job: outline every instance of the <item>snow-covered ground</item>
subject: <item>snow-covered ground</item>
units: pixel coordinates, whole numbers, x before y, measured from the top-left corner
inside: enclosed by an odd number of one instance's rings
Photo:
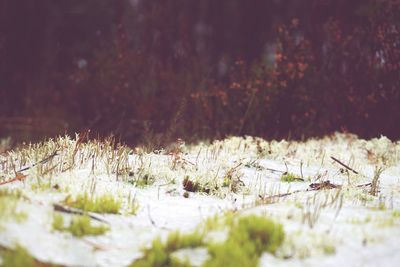
[[[18,245],[24,247],[38,261],[66,266],[126,266],[143,256],[143,248],[148,247],[156,237],[166,238],[170,232],[178,230],[183,233],[190,233],[204,225],[208,218],[229,213],[236,217],[248,214],[256,214],[270,218],[283,225],[285,236],[284,242],[275,254],[264,253],[260,259],[260,266],[399,266],[400,260],[400,142],[392,142],[384,137],[366,141],[347,134],[337,134],[320,140],[312,139],[305,142],[267,141],[250,137],[243,138],[235,137],[209,144],[186,145],[181,141],[167,151],[156,151],[149,153],[140,148],[132,149],[114,146],[111,141],[95,142],[84,142],[80,139],[63,138],[5,154],[0,156],[0,190],[20,190],[15,210],[26,215],[26,219],[20,220],[0,214],[0,246],[11,249]],[[63,205],[69,211],[66,199],[75,197],[86,192],[91,196],[111,195],[123,204],[117,214],[89,213],[102,221],[93,220],[93,224],[107,224],[110,230],[103,235],[75,237],[70,233],[53,230],[54,214],[61,214],[68,221],[74,214],[57,210],[53,204]],[[179,257],[188,257],[193,265],[201,265],[208,256],[207,249],[195,248],[173,252]],[[280,177],[290,174],[295,178],[293,182],[283,182]],[[133,207],[137,208],[135,215],[128,212]],[[220,240],[227,238],[220,232]]]

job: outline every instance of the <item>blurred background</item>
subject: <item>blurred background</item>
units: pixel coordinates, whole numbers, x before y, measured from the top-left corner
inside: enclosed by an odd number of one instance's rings
[[[269,139],[282,138],[299,139],[329,134],[335,131],[350,132],[366,138],[382,135],[398,140],[400,132],[400,0],[134,0],[71,0],[65,1],[43,0],[0,0],[0,135],[3,145],[23,141],[36,141],[48,137],[91,129],[92,135],[106,136],[112,134],[126,143],[155,142],[163,143],[180,138],[190,141],[206,138],[222,138],[227,135],[254,135]]]

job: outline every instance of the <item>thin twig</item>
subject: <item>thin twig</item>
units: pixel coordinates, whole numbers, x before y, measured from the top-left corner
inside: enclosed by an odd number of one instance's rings
[[[19,173],[30,169],[40,164],[43,164],[47,162],[51,159],[56,156],[58,152],[56,151],[54,151],[51,155],[41,160],[42,161],[37,162],[32,165],[21,169],[16,172]]]
[[[104,223],[109,224],[109,222],[105,221],[105,220],[93,215],[89,214],[88,213],[78,209],[68,208],[62,205],[58,204],[53,204],[53,209],[56,211],[65,213],[69,214],[82,215],[86,215],[93,219]]]
[[[356,174],[358,174],[358,172],[353,169],[340,161],[334,157],[332,156],[331,155],[331,159],[338,163],[342,166],[346,168],[346,169],[351,171]]]
[[[286,173],[286,171],[283,171],[270,168],[264,168],[269,171],[274,172]]]
[[[16,181],[20,181],[24,180],[27,176],[28,175],[25,175],[19,172],[17,172],[16,176],[14,178],[4,181],[0,182],[0,186],[6,184],[11,183]]]

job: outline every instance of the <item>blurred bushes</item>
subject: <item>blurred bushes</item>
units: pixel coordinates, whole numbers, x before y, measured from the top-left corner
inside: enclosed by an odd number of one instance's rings
[[[40,87],[28,87],[18,98],[25,98],[25,104],[18,105],[18,112],[10,112],[14,107],[9,104],[1,106],[5,114],[51,114],[69,122],[71,130],[89,128],[101,134],[113,133],[129,143],[151,138],[167,142],[179,137],[189,139],[249,134],[272,138],[298,138],[328,134],[334,131],[349,131],[367,137],[383,134],[393,138],[399,138],[400,104],[400,3],[392,0],[347,1],[326,1],[316,4],[308,0],[300,5],[297,1],[256,1],[252,5],[239,1],[133,1],[131,6],[126,0],[115,3],[103,0],[95,13],[96,6],[86,9],[89,2],[73,2],[70,7],[75,17],[69,25],[64,19],[60,25],[71,31],[79,21],[88,21],[87,15],[92,13],[90,23],[84,23],[86,28],[80,30],[83,40],[73,37],[62,43],[61,52],[45,57],[50,67],[45,69]],[[7,88],[3,85],[3,100],[11,93],[9,83]],[[52,28],[59,29],[56,23]],[[280,12],[277,18],[274,12]]]

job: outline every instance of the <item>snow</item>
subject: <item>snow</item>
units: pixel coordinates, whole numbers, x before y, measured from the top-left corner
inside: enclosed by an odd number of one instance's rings
[[[37,183],[37,171],[35,167],[27,171],[28,176],[25,180],[4,184],[0,188],[20,188],[28,200],[19,202],[18,209],[28,213],[28,219],[20,223],[12,221],[0,222],[0,245],[12,248],[17,244],[23,245],[37,260],[68,266],[126,266],[142,256],[141,248],[150,246],[152,240],[160,235],[163,239],[172,231],[191,232],[213,215],[221,216],[228,210],[237,211],[237,215],[254,213],[270,217],[283,224],[286,235],[284,243],[275,256],[264,252],[260,260],[260,266],[395,266],[400,264],[400,216],[395,216],[394,211],[400,211],[400,144],[383,137],[365,141],[351,135],[338,134],[318,140],[314,139],[303,142],[274,141],[270,142],[250,137],[233,137],[210,144],[186,145],[177,154],[149,153],[140,152],[129,155],[127,163],[135,175],[146,173],[156,177],[154,184],[143,187],[134,186],[128,175],[117,176],[114,171],[107,169],[107,154],[99,157],[94,170],[91,160],[67,171],[57,171],[50,176],[52,185],[56,184],[63,190],[33,190],[32,185]],[[86,191],[97,194],[110,193],[123,201],[126,208],[130,198],[139,204],[137,215],[115,214],[95,214],[110,225],[111,230],[104,235],[77,238],[68,233],[52,231],[53,204],[61,202],[66,196],[79,194]],[[204,248],[177,250],[174,255],[180,258],[189,257],[193,265],[200,266],[208,256]],[[192,192],[185,199],[182,181],[187,176],[202,184],[212,185],[210,193]],[[380,177],[378,196],[368,195],[369,187],[356,187],[362,184],[371,183],[376,165],[386,168]],[[342,185],[341,189],[307,191],[310,184],[328,180],[333,184]],[[244,183],[234,192],[222,186],[223,178],[231,171],[232,180]],[[286,171],[304,178],[304,182],[285,183],[280,181],[281,174]],[[332,160],[331,155],[358,171],[358,175],[348,172]],[[263,203],[268,197],[288,192],[295,193]],[[2,167],[0,171],[0,176],[9,177],[11,172]],[[66,140],[72,151],[77,140]],[[64,160],[68,152],[53,161]]]

